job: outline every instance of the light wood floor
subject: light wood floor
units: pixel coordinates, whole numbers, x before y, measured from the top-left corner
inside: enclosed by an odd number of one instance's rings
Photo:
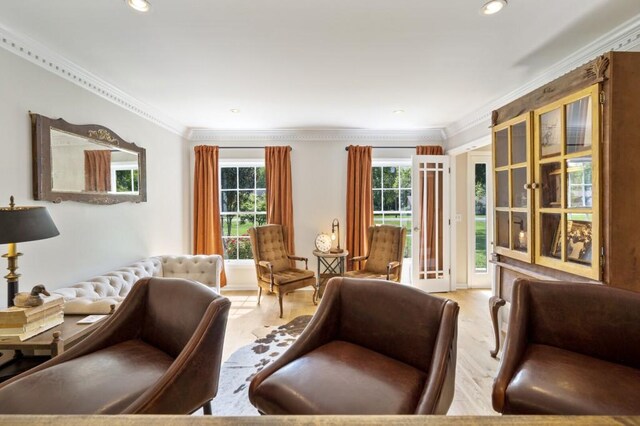
[[[448,415],[496,415],[491,406],[491,391],[492,383],[498,367],[498,361],[490,357],[489,351],[492,347],[492,332],[488,308],[489,290],[461,290],[456,292],[437,294],[458,301],[460,308],[458,339],[458,355],[456,373],[456,389],[453,403],[449,411]],[[262,295],[261,307],[256,305],[257,291],[223,291],[223,295],[232,301],[225,341],[223,360],[227,359],[235,350],[256,340],[256,335],[262,327],[285,324],[297,316],[314,314],[316,307],[311,303],[312,291],[297,291],[284,297],[284,312],[283,319],[279,319],[277,298],[272,295]]]

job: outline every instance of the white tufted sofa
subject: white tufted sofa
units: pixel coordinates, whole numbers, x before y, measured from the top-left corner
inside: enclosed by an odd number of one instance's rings
[[[222,268],[222,257],[218,255],[185,255],[181,256],[160,256],[144,259],[133,264],[75,284],[69,287],[56,289],[52,292],[61,295],[65,298],[65,314],[108,314],[112,305],[117,305],[126,297],[134,283],[144,277],[166,277],[183,278],[200,282],[214,289],[220,294],[220,276]]]

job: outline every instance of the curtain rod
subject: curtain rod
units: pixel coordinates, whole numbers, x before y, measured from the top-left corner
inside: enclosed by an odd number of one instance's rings
[[[418,147],[414,146],[372,146],[373,149],[415,149]],[[345,151],[349,151],[349,147],[345,147]]]
[[[236,146],[238,147],[232,146],[220,146],[217,148],[222,149],[263,149],[267,147],[265,146]],[[290,151],[293,149],[291,147],[287,147],[289,148],[289,152]]]

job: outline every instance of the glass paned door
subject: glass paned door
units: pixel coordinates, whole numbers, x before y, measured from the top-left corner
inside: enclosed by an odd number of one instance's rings
[[[535,260],[539,264],[595,279],[600,279],[600,268],[598,257],[600,250],[599,222],[598,197],[599,148],[598,144],[599,124],[598,101],[599,85],[590,87],[535,111],[534,129],[535,133],[536,185],[535,195],[537,212],[541,215],[536,227],[539,237],[536,243]]]
[[[493,132],[494,146],[493,158],[494,171],[492,175],[495,179],[495,230],[494,245],[496,253],[510,256],[523,261],[530,262],[532,258],[531,241],[532,222],[531,217],[532,199],[532,172],[530,168],[531,138],[531,113],[526,113],[495,127]],[[549,152],[553,151],[554,143],[550,142]]]
[[[468,284],[470,288],[489,288],[491,284],[491,269],[489,265],[491,237],[493,233],[493,203],[492,196],[493,192],[491,166],[491,153],[472,152],[468,154],[467,185],[469,193],[467,213],[468,217],[467,228],[467,244]],[[508,241],[504,244],[508,246]]]
[[[412,192],[413,196],[412,211],[413,222],[412,271],[413,284],[424,291],[433,292],[450,291],[450,173],[448,156],[414,156],[412,170]]]

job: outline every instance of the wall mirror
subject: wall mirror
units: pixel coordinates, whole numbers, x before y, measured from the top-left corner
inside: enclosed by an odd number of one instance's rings
[[[59,202],[68,200],[96,204],[112,204],[124,202],[146,202],[146,166],[145,149],[125,141],[108,128],[97,125],[73,125],[61,119],[56,120],[31,112],[33,152],[33,177],[34,199]]]

